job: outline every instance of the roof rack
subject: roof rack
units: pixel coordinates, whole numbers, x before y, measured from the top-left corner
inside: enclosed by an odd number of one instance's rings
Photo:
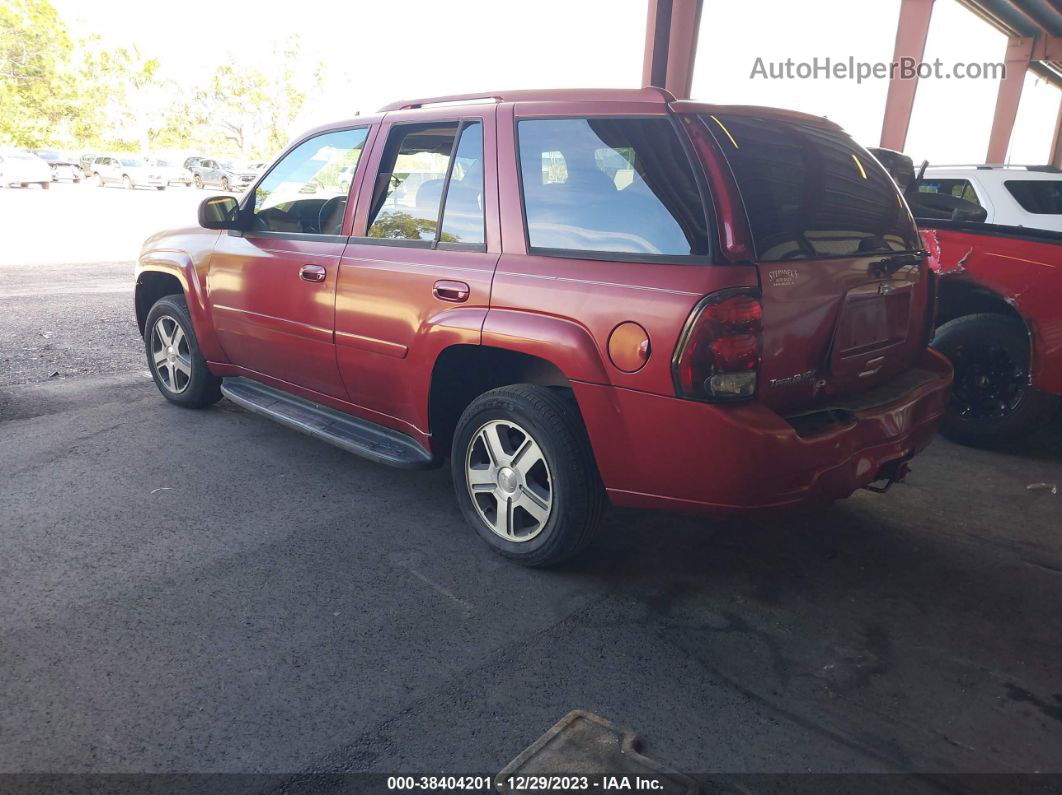
[[[533,90],[493,91],[404,100],[388,104],[379,109],[380,113],[392,111],[423,108],[428,106],[480,102],[551,101],[645,101],[668,102],[674,101],[674,95],[662,88],[652,87],[637,89],[555,89]]]
[[[972,168],[981,170],[1004,169],[1023,169],[1027,171],[1053,173],[1062,173],[1062,169],[1052,165],[999,164],[943,164],[931,163],[929,168]]]

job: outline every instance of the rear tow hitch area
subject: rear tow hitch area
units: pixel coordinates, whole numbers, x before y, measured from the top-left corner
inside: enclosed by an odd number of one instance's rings
[[[877,493],[886,493],[894,483],[902,482],[910,472],[909,459],[905,458],[888,462],[882,465],[873,480],[862,488]],[[883,482],[885,485],[875,485]]]

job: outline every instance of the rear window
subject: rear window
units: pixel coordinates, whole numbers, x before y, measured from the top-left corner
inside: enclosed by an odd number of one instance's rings
[[[519,148],[523,195],[530,248],[538,251],[581,252],[652,258],[708,254],[706,215],[690,161],[670,121],[665,118],[569,118],[523,120],[518,123]]]
[[[758,258],[765,261],[848,256],[918,249],[918,236],[908,210],[889,175],[874,158],[853,143],[845,133],[815,124],[726,114],[706,116],[704,121],[730,165],[742,196]]]
[[[1062,214],[1062,180],[1048,180],[1008,180],[1004,182],[1005,187],[1025,211],[1035,214]]]

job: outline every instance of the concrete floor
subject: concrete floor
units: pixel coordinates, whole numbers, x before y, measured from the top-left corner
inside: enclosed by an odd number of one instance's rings
[[[827,510],[775,519],[711,521],[651,513],[612,511],[602,543],[562,571],[528,571],[497,558],[462,524],[446,472],[408,473],[373,465],[221,402],[202,413],[177,409],[160,398],[141,363],[123,262],[107,267],[39,266],[31,279],[16,267],[0,267],[0,642],[0,772],[268,772],[284,781],[306,770],[494,774],[571,708],[589,709],[641,734],[647,755],[682,771],[755,792],[747,773],[1062,772],[1062,495],[1026,488],[1033,483],[1062,484],[1062,428],[1056,422],[1023,447],[999,454],[961,448],[939,439],[915,463],[909,482],[881,496],[863,492]],[[91,345],[77,342],[87,323]]]

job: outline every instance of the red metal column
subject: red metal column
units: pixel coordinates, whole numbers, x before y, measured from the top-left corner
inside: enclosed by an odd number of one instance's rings
[[[703,0],[649,0],[645,50],[643,62],[643,84],[663,87],[680,99],[689,98],[692,85],[692,76],[696,53]]]
[[[1049,164],[1062,169],[1062,97],[1060,97],[1059,109],[1049,159]]]
[[[880,142],[882,147],[900,151],[904,149],[914,103],[918,80],[917,74],[910,78],[902,78],[897,71],[890,79]],[[898,63],[905,58],[912,59],[916,64],[922,61],[931,18],[934,0],[902,0],[898,22],[893,57],[893,62]]]
[[[1005,59],[1005,74],[1000,82],[997,98],[995,112],[986,159],[987,164],[1000,164],[1005,161],[1020,102],[1025,77],[1031,58],[1035,39],[1031,37],[1009,37]]]
[[[644,52],[642,85],[663,87],[666,81],[672,0],[648,0],[648,15],[646,27],[646,39]]]

